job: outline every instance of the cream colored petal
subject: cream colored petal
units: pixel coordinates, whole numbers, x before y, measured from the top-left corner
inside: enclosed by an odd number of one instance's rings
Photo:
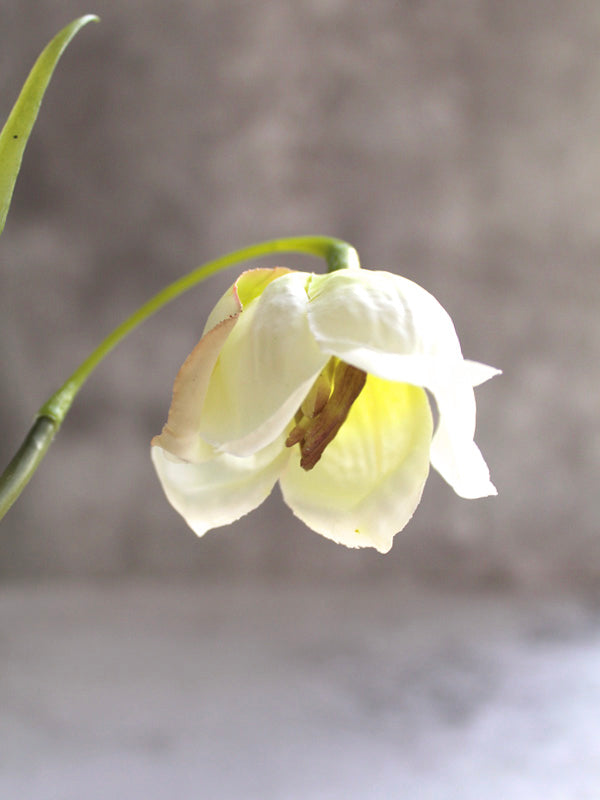
[[[393,536],[407,524],[419,502],[429,469],[429,453],[432,431],[432,417],[426,393],[419,387],[391,382],[369,375],[365,387],[353,405],[347,419],[314,468],[307,472],[299,467],[299,451],[297,445],[280,479],[284,499],[296,515],[315,531],[349,547],[373,547],[383,553],[391,549]]]
[[[493,377],[502,374],[502,371],[498,369],[485,364],[469,360],[465,360],[464,363],[465,371],[468,381],[472,387],[477,387]]]
[[[224,344],[212,374],[201,415],[200,434],[220,451],[246,456],[264,447],[280,435],[287,426],[328,358],[317,345],[309,329],[306,314],[307,300],[306,285],[311,277],[305,273],[290,272],[271,282],[257,299],[251,300],[240,315],[231,335]]]
[[[465,379],[456,381],[434,387],[433,392],[439,409],[439,421],[431,446],[431,464],[452,487],[459,496],[470,499],[498,494],[490,479],[489,469],[474,441],[476,410],[474,393],[470,384]]]
[[[217,303],[208,319],[203,337],[184,362],[175,380],[172,401],[167,421],[161,434],[152,440],[152,445],[158,445],[184,460],[200,462],[212,458],[215,449],[203,439],[199,432],[201,414],[211,374],[223,345],[236,324],[238,316],[243,307],[260,294],[271,281],[289,272],[286,268],[248,270],[241,275]]]
[[[211,312],[207,320],[204,330],[205,334],[227,317],[236,315],[253,299],[260,295],[270,282],[289,272],[287,268],[278,267],[276,268],[260,268],[248,270],[240,274],[232,286],[224,293]]]
[[[211,374],[221,349],[236,324],[237,318],[233,316],[223,320],[205,335],[191,352],[180,369],[174,383],[172,399],[167,421],[160,435],[153,438],[152,445],[159,446],[182,459],[189,461],[201,461],[212,457],[213,448],[204,441],[199,432],[201,413]]]
[[[325,276],[315,276],[310,285],[309,324],[314,335],[323,350],[381,378],[422,386],[434,393],[439,411],[439,424],[432,444],[431,463],[461,496],[473,498],[497,493],[489,478],[489,471],[473,439],[475,427],[475,401],[472,388],[499,373],[492,367],[463,359],[458,339],[451,318],[435,298],[415,283],[389,273],[366,271],[362,273],[335,273]]]
[[[496,489],[490,481],[489,470],[474,440],[476,409],[472,382],[476,385],[500,372],[486,365],[461,360],[447,361],[439,357],[400,355],[370,351],[364,348],[344,349],[340,347],[337,356],[362,369],[387,380],[409,383],[426,388],[433,394],[439,413],[438,425],[433,439],[431,451],[431,462],[434,467],[459,495],[466,498],[476,498],[496,494]]]
[[[310,302],[308,311],[309,325],[316,340],[325,351],[344,358],[343,353],[354,351],[360,358],[371,352],[384,354],[438,357],[455,361],[462,357],[458,338],[451,318],[435,298],[421,287],[407,279],[387,272],[366,270],[341,270],[330,274],[313,276],[308,289]]]
[[[200,536],[211,529],[229,524],[252,510],[262,503],[269,494],[289,456],[289,452],[280,438],[262,451],[246,458],[240,458],[226,454],[219,454],[204,463],[191,463],[183,461],[157,446],[151,447],[152,459],[162,486],[171,505],[182,515],[189,526]]]
[[[473,440],[476,414],[475,401],[471,380],[477,385],[500,372],[490,367],[473,362],[457,361],[452,362],[436,357],[401,355],[374,352],[364,348],[340,349],[332,353],[349,363],[372,374],[387,380],[409,383],[426,388],[434,395],[439,413],[439,423],[432,443],[431,463],[460,496],[467,498],[481,497],[496,494],[496,489],[490,481],[488,467]]]

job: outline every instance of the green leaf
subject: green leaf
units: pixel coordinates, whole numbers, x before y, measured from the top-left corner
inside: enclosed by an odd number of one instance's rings
[[[85,15],[71,22],[54,37],[38,57],[0,134],[0,235],[4,228],[17,176],[19,172],[25,147],[36,119],[45,92],[57,63],[70,41],[83,26],[92,21],[99,21],[96,15]]]

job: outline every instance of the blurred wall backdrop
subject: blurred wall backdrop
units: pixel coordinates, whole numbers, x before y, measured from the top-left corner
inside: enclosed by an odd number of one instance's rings
[[[0,538],[0,575],[214,574],[220,570],[260,575],[414,575],[433,581],[536,584],[596,581],[600,575],[597,485],[600,442],[598,419],[600,332],[598,264],[600,260],[600,13],[595,2],[470,0],[293,0],[210,0],[106,2],[0,1],[0,104],[5,117],[38,50],[71,18],[93,10],[103,21],[82,31],[62,58],[33,133],[0,249],[1,459],[5,464],[20,443],[37,408],[106,333],[151,294],[198,263],[244,244],[279,235],[327,233],[353,241],[366,266],[387,268],[416,280],[436,295],[453,315],[466,356],[501,367],[505,374],[478,390],[478,441],[490,465],[500,497],[472,502],[461,500],[433,473],[414,519],[387,557],[341,549],[297,524],[276,493],[262,508],[233,526],[197,540],[163,498],[148,457],[149,440],[162,427],[176,370],[201,333],[206,313],[237,272],[224,273],[166,309],[120,346],[88,382],[36,477],[3,523]],[[290,256],[287,265],[322,270],[319,263]]]

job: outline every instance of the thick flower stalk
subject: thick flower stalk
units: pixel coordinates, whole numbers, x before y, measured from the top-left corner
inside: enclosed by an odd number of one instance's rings
[[[242,274],[211,311],[201,339],[177,374],[168,419],[161,434],[152,440],[152,458],[167,498],[198,535],[236,520],[262,503],[278,480],[285,500],[296,516],[318,533],[350,547],[373,547],[384,553],[391,548],[394,535],[407,524],[420,500],[431,464],[462,497],[473,498],[496,494],[484,459],[474,442],[475,404],[473,388],[498,373],[496,369],[463,358],[452,320],[435,298],[417,284],[389,272],[347,269],[319,275],[277,268],[248,270]],[[427,391],[435,398],[438,420],[435,432]]]

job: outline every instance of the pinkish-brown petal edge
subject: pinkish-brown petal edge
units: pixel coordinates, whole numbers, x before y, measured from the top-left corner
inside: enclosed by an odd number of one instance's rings
[[[167,421],[160,435],[154,437],[151,442],[151,446],[159,446],[168,452],[186,461],[195,461],[202,457],[202,451],[210,447],[201,440],[198,433],[202,409],[211,374],[222,347],[238,319],[239,313],[223,320],[204,335],[185,360],[176,377]]]
[[[161,433],[152,439],[151,445],[160,447],[185,461],[202,461],[212,456],[212,447],[201,438],[198,432],[202,410],[211,375],[222,348],[243,310],[243,306],[262,293],[268,284],[277,278],[291,271],[284,267],[250,269],[242,272],[214,307],[207,321],[204,335],[183,363],[174,382],[172,398],[167,420]],[[252,290],[249,294],[239,290],[251,275],[254,279]],[[256,282],[257,277],[263,279]]]

